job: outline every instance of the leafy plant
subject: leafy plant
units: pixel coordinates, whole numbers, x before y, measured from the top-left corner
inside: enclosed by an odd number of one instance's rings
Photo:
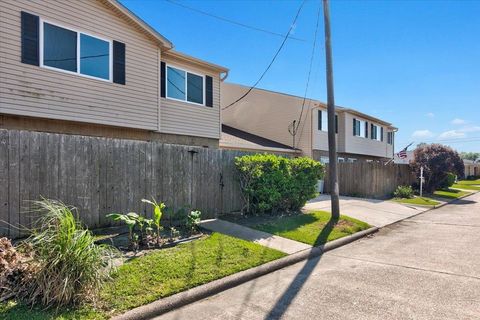
[[[177,237],[181,234],[180,233],[175,227],[170,227],[170,241],[172,241]]]
[[[201,220],[201,211],[197,210],[193,210],[195,211],[192,211],[187,215],[185,224],[188,231],[192,233],[196,232],[198,230],[198,226]]]
[[[25,284],[23,299],[31,305],[40,304],[47,308],[75,305],[94,298],[98,290],[109,277],[109,272],[112,266],[111,260],[117,253],[115,249],[107,245],[96,245],[94,237],[89,230],[83,228],[73,213],[74,208],[69,207],[58,201],[44,199],[34,203],[38,212],[41,216],[37,223],[38,227],[32,230],[32,235],[25,241],[33,250],[33,261],[36,271],[31,280]]]
[[[397,198],[401,198],[410,199],[414,197],[414,191],[412,187],[410,186],[398,186],[396,190],[394,192],[394,197]]]
[[[129,212],[131,213],[123,214],[116,213],[108,214],[106,217],[113,219],[115,221],[119,221],[124,222],[127,226],[129,230],[129,242],[132,247],[136,246],[135,245],[134,228],[137,223],[139,223],[139,217],[140,217],[137,213],[133,212]],[[138,236],[137,238],[136,236],[137,240],[138,242]]]
[[[455,182],[457,178],[457,177],[454,173],[448,172],[445,178],[442,182],[440,186],[441,188],[446,189],[447,189],[452,186]]]
[[[254,154],[235,158],[235,163],[239,178],[244,204],[242,211],[250,213],[259,213],[283,211],[298,211],[305,203],[309,199],[315,197],[317,180],[323,178],[324,174],[324,165],[318,162],[308,158],[298,158],[292,159],[270,154]]]
[[[152,200],[142,199],[142,202],[149,204],[153,207],[153,222],[156,227],[157,231],[157,243],[160,243],[160,239],[161,239],[160,233],[162,229],[161,223],[161,219],[163,214],[163,209],[165,208],[165,204],[163,202],[157,203],[155,199],[153,197]]]

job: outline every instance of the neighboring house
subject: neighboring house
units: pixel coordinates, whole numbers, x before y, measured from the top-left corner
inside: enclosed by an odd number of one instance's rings
[[[0,0],[0,128],[32,130],[135,139],[163,141],[173,143],[218,147],[221,129],[220,116],[220,83],[227,75],[229,69],[174,51],[172,43],[115,0]]]
[[[476,177],[480,176],[480,160],[473,161],[473,160],[464,159],[463,162],[464,162],[465,172],[465,178],[471,176],[476,176]]]
[[[245,151],[277,153],[282,154],[296,154],[300,152],[300,150],[295,150],[290,146],[279,143],[275,141],[258,136],[223,124],[222,127],[222,131],[220,143],[220,148]]]
[[[260,89],[254,89],[243,99],[231,107],[226,108],[231,103],[247,92],[249,88],[241,85],[229,83],[221,83],[221,106],[225,108],[222,112],[222,124],[301,150],[301,154],[324,162],[328,162],[327,115],[327,105],[319,101],[308,99],[303,104],[303,98],[296,96]],[[337,149],[339,161],[386,161],[393,158],[395,128],[392,124],[349,108],[336,107],[336,116]],[[293,121],[297,121],[297,130],[295,136],[295,146],[291,132]],[[299,126],[298,123],[299,115],[303,114]]]

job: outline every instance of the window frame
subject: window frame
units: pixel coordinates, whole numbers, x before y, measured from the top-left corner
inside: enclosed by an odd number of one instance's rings
[[[366,139],[367,138],[366,134],[365,129],[367,125],[367,121],[358,119],[359,118],[354,118],[356,122],[356,128],[355,126],[356,131],[354,137],[357,137]],[[357,132],[358,130],[359,134],[357,136]],[[363,122],[363,126],[362,124]]]
[[[371,126],[371,139],[375,141],[381,142],[381,129],[382,127],[378,125],[372,123]]]
[[[113,40],[109,39],[90,33],[82,31],[78,29],[72,28],[56,22],[44,19],[40,17],[39,20],[40,24],[39,29],[39,66],[42,68],[48,69],[92,79],[113,83]],[[75,72],[63,69],[50,66],[44,64],[44,23],[45,23],[77,33],[76,34],[76,61],[77,71]],[[80,56],[81,50],[80,45],[81,39],[80,35],[82,34],[107,42],[109,45],[109,78],[107,79],[102,78],[81,73],[81,65]]]
[[[317,118],[317,131],[328,133],[328,110],[318,109]],[[338,134],[338,115],[339,114],[335,113],[335,134]],[[325,129],[323,125],[325,121],[326,126],[326,128]],[[324,118],[325,119],[327,120],[324,121]],[[321,118],[320,116],[321,113]]]
[[[165,99],[167,99],[186,103],[201,106],[206,106],[206,75],[195,72],[183,67],[180,67],[177,65],[165,62]],[[185,100],[174,98],[168,96],[168,68],[171,67],[185,72]],[[202,83],[203,87],[202,94],[202,99],[203,103],[201,104],[194,102],[188,100],[188,73],[202,77]]]

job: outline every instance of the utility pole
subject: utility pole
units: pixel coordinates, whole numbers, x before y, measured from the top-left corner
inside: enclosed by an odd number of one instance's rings
[[[332,52],[331,43],[330,17],[329,8],[329,0],[323,0],[324,21],[325,27],[325,39],[326,61],[327,98],[328,114],[328,132],[329,166],[329,176],[331,199],[332,220],[338,221],[340,216],[339,195],[339,191],[337,167],[336,140],[335,133],[335,106],[334,97],[333,74]]]

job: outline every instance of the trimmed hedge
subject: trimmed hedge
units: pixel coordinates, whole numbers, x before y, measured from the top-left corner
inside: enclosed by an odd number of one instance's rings
[[[306,201],[316,196],[317,193],[316,188],[317,180],[322,179],[324,175],[324,167],[321,163],[305,157],[291,159],[271,154],[255,154],[235,158],[235,163],[239,176],[244,203],[243,212],[251,213],[255,214],[260,213],[275,213],[281,211],[297,211],[305,205]]]

